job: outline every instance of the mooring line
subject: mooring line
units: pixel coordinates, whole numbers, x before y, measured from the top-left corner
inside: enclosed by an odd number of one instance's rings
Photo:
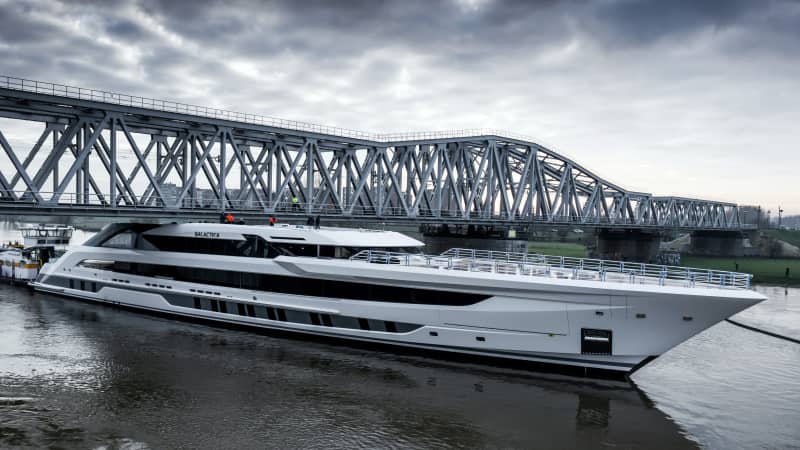
[[[775,333],[761,329],[738,322],[731,319],[724,319],[728,322],[732,324],[746,329],[764,334],[770,336],[781,339],[798,344],[800,344],[800,339],[797,339]]]

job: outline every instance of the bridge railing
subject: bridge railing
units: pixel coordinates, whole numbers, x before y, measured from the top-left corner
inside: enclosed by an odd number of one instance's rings
[[[237,112],[228,110],[195,105],[101,90],[84,88],[15,77],[0,75],[0,88],[112,104],[216,119],[260,125],[290,130],[302,131],[378,142],[407,141],[482,136],[499,136],[534,143],[534,138],[521,134],[492,128],[477,128],[433,131],[391,133],[372,133],[346,128],[329,126],[262,115]]]
[[[370,250],[364,250],[351,257],[350,260],[382,264],[392,264],[450,270],[496,273],[507,275],[534,276],[564,279],[670,286],[745,289],[750,287],[752,275],[745,273],[619,261],[557,256],[529,253],[520,253],[454,248],[439,255],[428,255]]]

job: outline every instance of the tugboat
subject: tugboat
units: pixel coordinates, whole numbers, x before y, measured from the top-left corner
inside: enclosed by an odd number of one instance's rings
[[[35,280],[42,266],[65,252],[75,228],[68,226],[39,224],[41,225],[21,228],[23,239],[23,245],[18,242],[4,244],[0,249],[0,278],[6,279],[14,283],[20,282],[25,283]]]
[[[57,224],[40,224],[35,226],[22,227],[21,230],[23,237],[23,243],[26,248],[38,246],[51,246],[59,250],[66,250],[74,231],[74,227]]]

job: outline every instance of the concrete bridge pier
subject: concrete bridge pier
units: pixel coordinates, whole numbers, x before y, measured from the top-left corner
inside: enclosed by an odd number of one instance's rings
[[[707,230],[697,230],[690,233],[690,253],[694,255],[721,256],[744,256],[744,244],[745,236],[743,232],[739,231]]]
[[[659,252],[662,234],[658,231],[623,229],[598,229],[596,237],[597,244],[592,256],[595,258],[654,263]]]
[[[499,227],[490,226],[486,227],[426,224],[420,227],[421,239],[425,244],[425,252],[431,254],[439,254],[451,248],[464,248],[511,252],[527,252],[527,230],[518,230],[507,227]]]
[[[433,236],[423,235],[423,241],[425,244],[425,253],[438,254],[452,248],[465,248],[481,250],[487,250],[511,252],[527,252],[528,240],[512,239],[505,239],[481,237],[475,237]]]

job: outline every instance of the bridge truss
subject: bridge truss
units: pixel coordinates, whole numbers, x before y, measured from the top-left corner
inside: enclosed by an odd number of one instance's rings
[[[475,130],[397,135],[378,135],[105,92],[0,76],[0,210],[97,215],[141,215],[162,216],[215,214],[223,210],[262,216],[273,214],[316,215],[346,219],[385,220],[455,223],[544,223],[606,226],[711,229],[735,229],[741,226],[736,204],[674,197],[657,197],[647,193],[628,191],[598,176],[572,160],[523,137],[495,131]]]

